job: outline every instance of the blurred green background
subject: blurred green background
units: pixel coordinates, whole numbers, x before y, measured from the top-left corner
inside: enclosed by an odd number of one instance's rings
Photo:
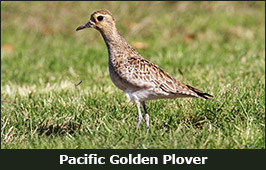
[[[265,27],[265,2],[108,2],[1,2],[1,148],[8,148],[265,148]],[[134,130],[137,119],[137,111],[134,104],[128,103],[124,94],[113,85],[109,77],[108,68],[108,56],[105,44],[99,32],[90,28],[76,33],[75,29],[89,20],[91,13],[99,9],[107,9],[111,11],[116,20],[117,28],[124,38],[144,57],[157,64],[178,80],[207,92],[215,96],[215,102],[207,102],[202,100],[192,99],[162,100],[149,102],[147,106],[150,114],[151,126],[150,132],[146,135],[144,122],[139,131]],[[74,85],[82,80],[84,81],[77,87]]]

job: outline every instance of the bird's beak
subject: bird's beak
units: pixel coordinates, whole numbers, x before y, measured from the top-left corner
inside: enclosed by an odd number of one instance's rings
[[[89,21],[89,22],[83,25],[79,26],[76,30],[77,31],[81,30],[85,28],[94,28],[94,24],[95,25],[93,22]]]

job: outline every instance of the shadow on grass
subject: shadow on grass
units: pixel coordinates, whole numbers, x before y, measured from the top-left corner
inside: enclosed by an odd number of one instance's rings
[[[48,123],[44,125],[40,125],[38,129],[38,133],[39,135],[43,135],[43,134],[47,136],[55,135],[56,136],[63,136],[67,134],[71,134],[70,135],[74,134],[74,132],[80,129],[81,123],[79,124],[75,123],[63,124],[64,123],[53,125],[49,125]]]

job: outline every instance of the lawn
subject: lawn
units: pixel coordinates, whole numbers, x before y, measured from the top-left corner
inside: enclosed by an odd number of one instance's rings
[[[139,148],[203,149],[207,148],[220,149],[258,149],[265,148],[265,2],[58,2],[1,2],[1,149],[19,148],[67,148],[71,149],[82,148]],[[76,33],[75,28],[88,21],[91,13],[99,9],[107,9],[111,11],[116,20],[118,30],[129,43],[133,45],[142,56],[157,64],[178,80],[213,95],[215,100],[209,101],[195,98],[191,99],[159,100],[146,102],[150,118],[150,128],[147,134],[144,120],[141,124],[139,130],[134,129],[137,122],[137,108],[132,102],[128,101],[124,93],[113,85],[108,72],[108,56],[105,44],[99,32],[90,28]]]

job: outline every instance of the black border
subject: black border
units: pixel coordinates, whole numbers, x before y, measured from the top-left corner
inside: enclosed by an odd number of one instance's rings
[[[265,162],[266,150],[264,149],[202,149],[130,149],[47,149],[49,150],[41,149],[0,149],[0,166],[7,169],[13,169],[17,168],[22,169],[41,169],[39,168],[45,169],[49,168],[58,170],[59,169],[92,169],[96,168],[105,169],[131,169],[142,168],[153,169],[157,168],[178,169],[198,169],[196,170],[205,169],[226,169],[224,168],[233,169],[253,169],[265,167]],[[159,161],[159,165],[116,165],[108,164],[108,160],[105,165],[70,165],[68,164],[60,165],[60,155],[77,156],[75,157],[82,156],[85,154],[96,154],[99,156],[103,156],[107,159],[112,155],[126,156],[129,154],[140,154],[143,156],[153,156],[158,157]],[[162,165],[162,156],[167,154],[175,154],[179,156],[196,157],[208,157],[208,159],[204,165]]]

